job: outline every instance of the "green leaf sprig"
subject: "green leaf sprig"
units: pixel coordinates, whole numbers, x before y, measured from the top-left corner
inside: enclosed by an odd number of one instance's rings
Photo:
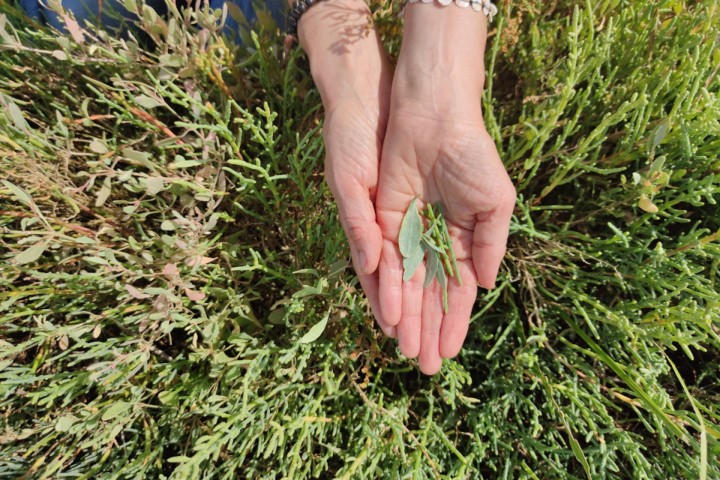
[[[448,277],[454,278],[462,285],[456,258],[444,216],[441,203],[427,204],[423,211],[419,212],[417,206],[417,196],[410,203],[402,222],[398,240],[400,253],[403,257],[403,281],[409,281],[419,266],[427,256],[424,286],[426,288],[432,284],[433,279],[437,279],[438,283],[443,290],[443,311],[448,312],[448,296],[447,291]]]

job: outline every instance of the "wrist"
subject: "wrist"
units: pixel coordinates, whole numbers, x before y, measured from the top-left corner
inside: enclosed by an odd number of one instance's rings
[[[456,112],[460,109],[479,109],[481,96],[485,78],[484,67],[484,55],[487,26],[487,21],[484,14],[452,5],[442,7],[436,3],[428,4],[416,3],[408,5],[405,11],[405,23],[402,47],[393,83],[393,101],[425,104],[439,114],[444,111]]]
[[[303,14],[298,25],[299,40],[309,59],[311,73],[326,107],[343,100],[349,96],[378,96],[379,90],[389,90],[392,76],[390,65],[382,45],[373,27],[371,13],[364,0],[323,0],[315,4]]]

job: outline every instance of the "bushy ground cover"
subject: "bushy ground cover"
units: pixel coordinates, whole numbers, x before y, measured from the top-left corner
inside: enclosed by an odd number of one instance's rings
[[[634,0],[504,2],[488,45],[485,119],[519,192],[506,260],[496,290],[481,291],[465,349],[435,377],[426,378],[376,328],[348,261],[348,250],[322,175],[322,108],[300,52],[286,54],[276,33],[247,36],[245,48],[232,46],[214,31],[212,12],[174,11],[165,21],[133,0],[127,0],[145,33],[119,39],[66,20],[70,35],[60,37],[29,22],[4,1],[0,7],[0,474],[9,478],[720,478],[720,283],[720,8],[716,1]],[[397,52],[399,28],[389,6],[376,6],[378,25],[391,52]]]

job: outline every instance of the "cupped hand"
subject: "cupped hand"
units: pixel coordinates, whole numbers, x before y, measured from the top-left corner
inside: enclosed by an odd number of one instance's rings
[[[443,108],[444,113],[433,110],[431,102],[397,101],[394,97],[383,151],[376,207],[377,217],[383,238],[382,255],[379,264],[379,296],[380,310],[386,325],[396,325],[400,351],[409,358],[417,357],[421,371],[432,375],[440,369],[443,358],[454,357],[461,348],[468,330],[470,316],[477,294],[477,285],[492,289],[505,252],[510,220],[515,203],[515,189],[500,159],[494,143],[485,128],[478,99],[460,108]],[[441,202],[457,259],[462,285],[455,279],[448,278],[448,311],[443,310],[442,291],[436,280],[424,289],[425,267],[421,264],[410,281],[403,282],[402,257],[398,248],[398,238],[401,222],[410,202],[417,195],[420,209],[427,203]]]
[[[349,242],[354,266],[362,287],[369,300],[374,315],[385,334],[391,337],[396,337],[396,328],[384,321],[379,307],[378,274],[377,268],[382,248],[382,235],[376,220],[374,204],[378,180],[379,161],[387,118],[386,97],[372,96],[363,98],[352,96],[343,100],[326,113],[323,131],[326,152],[325,165],[326,180],[337,204],[340,220]]]
[[[379,308],[378,275],[377,269],[382,247],[382,236],[376,221],[374,202],[377,189],[379,161],[388,114],[392,79],[392,68],[378,36],[373,29],[368,30],[369,8],[363,0],[338,0],[331,2],[319,2],[302,15],[298,28],[300,41],[309,58],[312,76],[321,95],[325,113],[323,132],[326,153],[325,164],[326,180],[337,204],[340,220],[349,242],[354,266],[377,321],[387,335],[394,337],[397,329],[384,322]]]

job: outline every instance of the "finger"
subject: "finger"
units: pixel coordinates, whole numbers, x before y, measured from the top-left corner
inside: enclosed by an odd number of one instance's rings
[[[420,370],[427,375],[433,375],[439,371],[442,365],[442,358],[439,352],[439,337],[443,316],[443,310],[442,291],[436,281],[432,285],[424,289],[422,304],[422,312],[421,341],[418,359]]]
[[[472,245],[472,253],[474,265],[479,285],[488,289],[494,288],[500,265],[505,254],[510,222],[515,202],[515,193],[511,186],[511,192],[498,205],[493,211],[476,215],[477,221],[474,230]]]
[[[396,327],[388,325],[384,320],[381,314],[380,308],[378,287],[379,283],[378,278],[378,273],[376,272],[370,275],[358,275],[361,286],[368,299],[372,313],[381,329],[388,337],[397,338],[397,334]]]
[[[408,358],[414,358],[418,356],[420,349],[421,332],[422,316],[421,318],[423,300],[425,272],[425,267],[422,263],[417,269],[413,277],[402,285],[402,309],[400,322],[397,327],[398,329],[398,342],[401,353]]]
[[[448,286],[448,312],[444,315],[441,328],[439,346],[440,355],[444,358],[453,358],[459,353],[468,331],[470,317],[477,295],[477,288],[475,272],[471,261],[467,260],[458,262],[458,269],[462,282],[462,286],[452,278]]]
[[[378,268],[379,282],[379,299],[381,315],[385,323],[390,326],[396,326],[400,322],[402,309],[402,278],[403,272],[401,256],[396,244],[389,240],[384,240]]]
[[[368,189],[355,181],[347,181],[338,186],[334,194],[338,207],[340,220],[349,242],[354,264],[358,274],[369,275],[377,269],[382,249],[382,233],[376,221],[375,210]]]

